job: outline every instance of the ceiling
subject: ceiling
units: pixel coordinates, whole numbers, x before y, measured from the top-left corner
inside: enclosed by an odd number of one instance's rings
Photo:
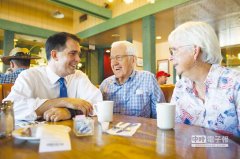
[[[191,2],[184,5],[179,6],[174,9],[169,9],[155,14],[155,24],[156,36],[160,36],[163,37],[159,40],[156,40],[156,43],[166,42],[169,34],[174,28],[175,24],[177,25],[182,23],[188,20],[203,20],[214,23],[213,26],[219,26],[223,31],[227,30],[229,32],[226,28],[231,27],[235,29],[236,27],[240,26],[240,22],[239,20],[240,14],[239,10],[240,6],[240,0],[221,0],[222,3],[219,4],[216,0],[196,0]],[[102,47],[109,47],[112,42],[119,40],[130,40],[135,41],[142,42],[142,19],[140,19],[135,21],[118,27],[101,33],[88,38],[82,40],[82,45],[88,46],[86,45],[93,44]],[[33,45],[44,45],[45,39],[23,35],[17,34],[16,33],[15,38],[18,39],[18,43]],[[44,0],[37,0],[37,2],[44,2],[44,7],[37,7],[38,10],[42,8],[42,12],[46,12],[48,4],[50,8],[54,8],[54,3]],[[13,0],[9,0],[8,4],[11,1],[17,4],[22,7],[29,7],[30,4],[21,1]],[[104,0],[87,0],[90,2],[95,4],[99,6],[104,6],[103,2],[107,2]],[[71,9],[67,8],[63,9],[68,13],[66,18],[71,19]],[[0,41],[3,37],[3,31],[0,30]],[[114,3],[110,5],[110,9],[114,7]],[[230,44],[232,45],[236,43],[228,43],[224,46],[226,46]],[[240,39],[240,38],[232,38],[232,33],[230,39]],[[229,38],[225,36],[222,38],[226,39]],[[35,7],[32,4],[31,7]],[[204,19],[203,15],[206,15]],[[229,14],[231,16],[229,19]],[[112,36],[117,35],[119,36]],[[63,8],[63,6],[60,7]],[[195,11],[198,10],[198,12]]]
[[[141,19],[121,26],[107,31],[86,39],[84,39],[83,43],[87,44],[87,43],[100,45],[101,46],[110,46],[112,42],[120,40],[132,40],[140,42],[142,42],[142,21]],[[155,13],[156,24],[155,22],[156,30],[156,36],[160,36],[163,37],[159,40],[156,40],[156,43],[164,42],[167,41],[167,38],[170,32],[173,30],[174,26],[174,20],[173,9],[169,9],[156,14]],[[116,34],[120,36],[112,36]]]
[[[131,23],[127,24],[121,26],[104,32],[82,40],[82,45],[94,44],[98,46],[104,47],[108,47],[110,46],[112,42],[119,40],[132,40],[142,42],[142,20],[140,19]],[[156,35],[162,37],[162,39],[156,41],[157,43],[160,42],[166,41],[168,35],[173,28],[174,19],[173,14],[173,9],[168,9],[170,10],[163,11],[155,15],[156,21]],[[30,36],[17,34],[16,33],[15,38],[18,39],[18,43],[20,43],[32,45],[42,45],[45,43],[45,39]],[[3,37],[3,31],[0,30],[0,41]],[[17,3],[20,5],[21,1],[12,0]],[[25,7],[22,5],[28,5],[28,3],[23,3],[22,2],[21,7]],[[111,36],[115,34],[120,36]],[[91,0],[92,3],[96,0]],[[99,3],[99,0],[94,3]],[[47,9],[46,8],[44,9],[43,7],[43,11]],[[67,16],[69,19],[69,14]],[[39,6],[38,9],[40,9]]]

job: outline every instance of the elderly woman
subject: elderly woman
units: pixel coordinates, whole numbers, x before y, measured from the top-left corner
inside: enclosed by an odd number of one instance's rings
[[[170,34],[168,39],[170,46],[171,59],[178,75],[183,76],[176,84],[171,102],[176,104],[176,122],[200,126],[211,129],[223,134],[229,135],[240,136],[240,126],[239,122],[240,116],[240,72],[221,66],[220,63],[222,59],[220,45],[217,37],[212,27],[206,23],[200,22],[188,22],[179,26]]]

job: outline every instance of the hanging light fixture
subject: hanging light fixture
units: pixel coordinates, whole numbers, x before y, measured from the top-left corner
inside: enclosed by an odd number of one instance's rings
[[[152,4],[155,3],[155,0],[148,0],[148,2]]]
[[[57,10],[53,12],[52,16],[55,18],[60,19],[64,18],[64,14],[58,10]]]
[[[123,3],[129,4],[134,2],[134,0],[122,0],[125,2]],[[147,0],[147,2],[152,4],[155,3],[155,0]],[[110,3],[111,3],[115,0],[106,0]]]
[[[123,1],[127,4],[133,3],[133,0],[125,0]]]

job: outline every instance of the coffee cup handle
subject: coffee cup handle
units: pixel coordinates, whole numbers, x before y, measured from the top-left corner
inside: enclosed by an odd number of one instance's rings
[[[93,111],[90,115],[89,113],[89,116],[97,116],[97,104],[93,104]]]

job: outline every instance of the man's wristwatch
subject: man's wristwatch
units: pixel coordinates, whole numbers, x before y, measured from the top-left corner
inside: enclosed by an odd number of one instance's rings
[[[77,112],[73,109],[67,108],[71,115],[71,118],[75,117],[76,113]]]
[[[77,115],[82,115],[83,114],[81,110],[76,110],[68,108],[67,108],[71,115],[71,118],[75,117]]]

